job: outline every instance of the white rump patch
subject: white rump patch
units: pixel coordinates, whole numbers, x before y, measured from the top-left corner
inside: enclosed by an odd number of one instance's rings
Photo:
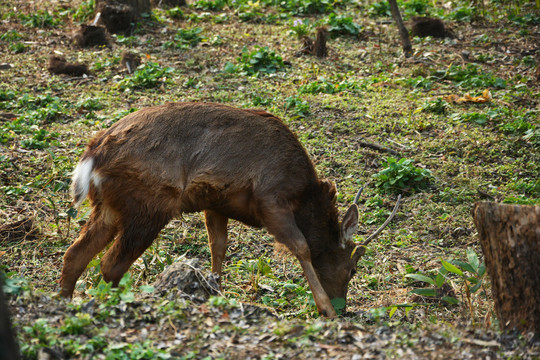
[[[88,194],[91,180],[97,188],[100,184],[102,179],[93,169],[94,162],[93,158],[88,158],[83,160],[78,164],[73,173],[71,189],[75,207],[79,207],[81,203],[85,200]]]

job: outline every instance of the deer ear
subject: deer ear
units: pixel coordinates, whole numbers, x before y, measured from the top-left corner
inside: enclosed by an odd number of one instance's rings
[[[343,248],[348,241],[352,240],[353,234],[357,231],[358,227],[358,218],[359,220],[358,208],[356,204],[353,204],[348,210],[345,215],[341,224],[341,234],[340,243]]]
[[[336,187],[331,181],[324,179],[320,181],[320,185],[322,190],[322,192],[327,193],[330,199],[334,199],[336,196],[337,191]]]

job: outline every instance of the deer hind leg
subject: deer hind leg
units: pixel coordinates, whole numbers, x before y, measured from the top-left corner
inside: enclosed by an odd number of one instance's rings
[[[135,215],[128,213],[123,214],[122,218],[118,223],[119,231],[119,235],[102,259],[101,268],[103,279],[107,282],[112,282],[113,286],[117,286],[125,273],[136,259],[150,246],[161,230],[167,223],[170,217],[159,214],[148,215],[140,213]]]
[[[211,253],[211,264],[212,272],[216,273],[221,276],[222,272],[222,265],[227,248],[227,228],[228,218],[223,216],[212,210],[205,210],[205,222],[208,235],[208,239]]]
[[[69,247],[64,256],[64,263],[60,280],[60,295],[64,297],[71,297],[73,293],[77,280],[84,271],[89,263],[107,244],[113,240],[117,231],[116,222],[116,218],[113,214],[113,212],[102,204],[98,203],[94,207],[89,220],[83,227],[78,239]]]
[[[302,233],[295,223],[293,214],[290,210],[274,209],[266,212],[264,218],[264,222],[267,229],[275,238],[279,242],[285,245],[299,261],[306,277],[311,290],[318,310],[321,315],[327,317],[333,317],[337,316],[334,308],[329,298],[321,284],[317,274],[312,264],[310,251],[306,240]]]

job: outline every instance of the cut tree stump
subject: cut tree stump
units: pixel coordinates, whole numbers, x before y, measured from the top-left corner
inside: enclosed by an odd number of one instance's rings
[[[108,32],[113,33],[130,33],[133,29],[136,22],[141,19],[141,15],[144,13],[149,13],[151,9],[150,4],[150,0],[96,0],[95,4],[96,18],[98,22],[104,25]]]
[[[536,336],[540,336],[540,206],[525,206],[495,203],[491,202],[479,202],[474,205],[473,216],[478,232],[481,246],[485,257],[485,261],[488,273],[491,279],[493,297],[497,316],[499,320],[501,329],[517,329],[523,332],[534,332]]]

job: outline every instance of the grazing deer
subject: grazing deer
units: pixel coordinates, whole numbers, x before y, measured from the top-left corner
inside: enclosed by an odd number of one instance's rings
[[[318,178],[313,164],[297,138],[279,119],[264,111],[240,109],[218,104],[200,103],[170,103],[165,105],[147,108],[126,116],[110,128],[99,133],[89,144],[74,172],[72,187],[75,207],[89,195],[93,210],[79,237],[66,251],[60,283],[62,296],[71,297],[77,280],[93,257],[115,240],[102,259],[101,269],[104,280],[117,285],[130,266],[152,243],[162,228],[172,219],[184,213],[204,211],[211,254],[211,269],[220,275],[227,246],[227,222],[230,217],[253,227],[264,227],[296,256],[308,281],[319,313],[330,318],[337,315],[329,299],[346,297],[348,284],[355,272],[356,264],[363,251],[356,251],[351,239],[358,226],[358,210],[356,204],[351,205],[340,224],[336,207],[336,188],[331,182]]]

